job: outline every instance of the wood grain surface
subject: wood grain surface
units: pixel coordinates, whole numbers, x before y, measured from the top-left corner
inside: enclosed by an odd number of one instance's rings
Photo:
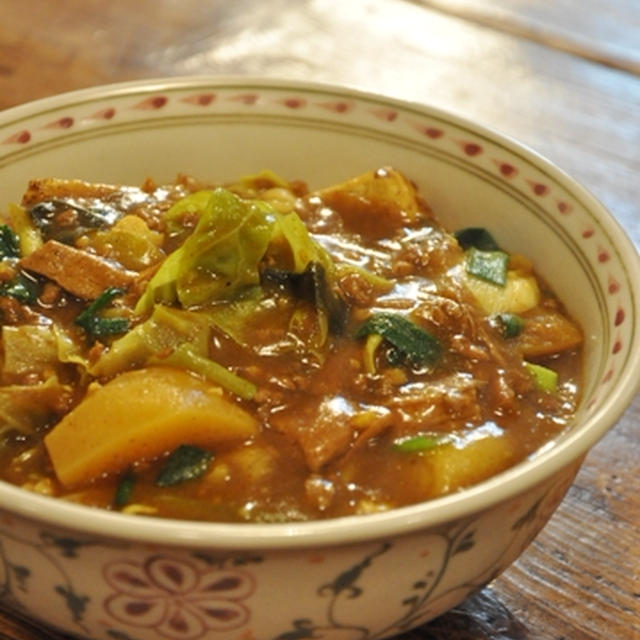
[[[560,0],[552,2],[517,0],[281,0],[0,0],[0,109],[68,90],[123,80],[191,74],[237,75],[244,74],[341,83],[442,107],[496,129],[536,149],[583,183],[605,204],[640,247],[640,3],[636,0]],[[488,587],[440,619],[402,636],[400,640],[640,640],[640,400],[638,396],[614,429],[592,450],[560,509],[520,559]],[[0,639],[20,640],[62,637],[0,612]]]

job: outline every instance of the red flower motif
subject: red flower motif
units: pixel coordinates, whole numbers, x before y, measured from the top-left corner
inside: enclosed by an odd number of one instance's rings
[[[219,632],[239,628],[247,622],[251,613],[243,602],[254,592],[254,579],[250,574],[236,569],[212,568],[203,569],[190,561],[164,556],[151,556],[143,562],[124,561],[107,564],[103,569],[105,579],[114,591],[103,603],[105,612],[114,619],[129,626],[153,629],[159,636],[175,640],[195,640],[202,637],[209,631]]]

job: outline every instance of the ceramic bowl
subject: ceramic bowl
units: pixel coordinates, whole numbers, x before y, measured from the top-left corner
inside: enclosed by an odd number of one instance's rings
[[[393,165],[415,180],[443,222],[451,229],[473,224],[489,227],[503,247],[528,255],[584,328],[586,343],[584,394],[573,429],[532,458],[475,487],[429,502],[374,515],[294,524],[214,524],[171,521],[110,513],[39,496],[0,482],[0,596],[4,606],[81,638],[145,640],[291,640],[296,639],[371,640],[394,636],[439,615],[494,578],[513,561],[532,540],[562,500],[588,450],[611,428],[634,396],[640,377],[640,268],[634,248],[616,222],[590,194],[552,164],[526,148],[487,129],[440,110],[337,87],[250,79],[179,78],[95,88],[43,100],[0,113],[0,203],[18,201],[29,177],[53,176],[135,184],[150,176],[171,182],[178,172],[225,181],[269,167],[287,178],[304,178],[313,189],[383,165]]]

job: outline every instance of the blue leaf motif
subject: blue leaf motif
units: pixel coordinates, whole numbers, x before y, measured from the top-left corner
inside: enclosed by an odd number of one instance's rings
[[[72,613],[74,622],[80,622],[83,618],[86,608],[87,603],[91,600],[88,596],[81,596],[76,593],[75,592],[72,587],[66,587],[62,585],[57,585],[54,590],[65,599],[68,608]]]
[[[384,543],[381,547],[345,571],[338,575],[334,581],[320,587],[319,592],[322,595],[328,592],[336,596],[344,592],[349,593],[348,597],[353,598],[360,596],[362,592],[361,588],[356,585],[357,580],[359,579],[365,569],[369,567],[374,559],[378,556],[384,553],[391,547],[391,543]]]

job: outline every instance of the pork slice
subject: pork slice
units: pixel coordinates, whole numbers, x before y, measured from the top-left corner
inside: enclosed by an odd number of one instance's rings
[[[440,427],[445,423],[477,422],[481,419],[482,409],[478,393],[478,383],[468,374],[456,373],[435,382],[419,382],[408,385],[388,403],[389,408],[401,418],[394,426],[399,436]]]
[[[27,208],[37,203],[57,199],[65,199],[69,198],[78,199],[91,198],[102,199],[117,192],[119,188],[113,185],[88,182],[76,179],[43,178],[30,180],[22,199],[22,205]]]
[[[134,280],[137,274],[128,271],[116,264],[89,253],[53,240],[49,240],[41,247],[29,255],[21,259],[20,267],[26,270],[46,277],[55,282],[61,287],[81,299],[92,300],[96,298],[106,289],[110,287],[128,288]]]
[[[392,419],[391,412],[381,407],[370,407],[351,402],[338,395],[323,398],[311,397],[303,405],[273,414],[270,423],[272,427],[297,442],[303,453],[308,467],[312,472],[317,472],[335,459],[344,455],[354,447],[359,446],[389,427]]]

